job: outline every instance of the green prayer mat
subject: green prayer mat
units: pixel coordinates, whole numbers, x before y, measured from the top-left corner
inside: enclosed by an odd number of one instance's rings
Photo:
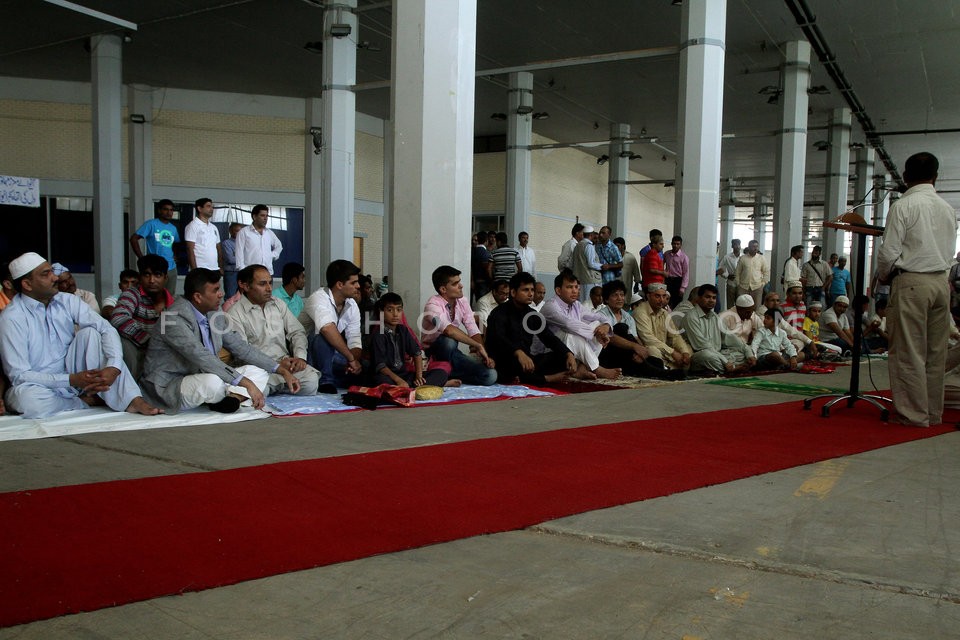
[[[753,377],[749,378],[717,379],[704,383],[760,390],[809,396],[833,393],[845,393],[847,389],[842,389],[813,385],[788,383]]]

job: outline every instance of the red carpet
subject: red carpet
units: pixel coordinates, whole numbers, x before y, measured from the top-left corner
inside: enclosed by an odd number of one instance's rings
[[[206,588],[486,533],[512,530],[563,516],[646,499],[945,433],[950,427],[919,429],[882,424],[873,408],[837,409],[829,421],[802,410],[800,400],[780,405],[622,423],[392,451],[211,472],[35,490],[0,495],[0,626]]]

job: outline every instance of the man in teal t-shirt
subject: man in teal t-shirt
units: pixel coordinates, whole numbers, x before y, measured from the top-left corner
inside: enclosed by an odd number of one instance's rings
[[[837,296],[843,295],[852,299],[853,295],[850,271],[845,269],[847,261],[845,257],[838,257],[837,266],[832,267],[832,278],[828,295],[828,304],[832,305]]]
[[[146,242],[146,253],[158,255],[166,259],[171,277],[168,277],[166,288],[175,296],[177,266],[174,257],[173,245],[180,242],[180,237],[176,226],[171,222],[175,209],[174,203],[168,199],[158,201],[157,217],[147,221],[130,237],[130,245],[138,259],[144,255],[139,241],[143,238]]]

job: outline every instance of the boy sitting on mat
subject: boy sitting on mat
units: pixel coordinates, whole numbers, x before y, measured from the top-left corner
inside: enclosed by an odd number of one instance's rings
[[[763,326],[758,329],[750,345],[758,360],[757,367],[765,369],[772,368],[791,369],[796,368],[798,363],[797,350],[785,333],[778,325],[780,313],[775,309],[767,309],[763,316]]]
[[[376,306],[381,322],[380,331],[371,334],[373,382],[376,386],[384,383],[404,387],[419,387],[423,385],[444,386],[448,383],[446,373],[441,367],[424,372],[423,350],[406,325],[403,324],[403,301],[400,295],[388,291],[377,301]],[[413,370],[408,369],[405,362],[412,358]],[[450,380],[450,386],[459,386],[459,380]]]

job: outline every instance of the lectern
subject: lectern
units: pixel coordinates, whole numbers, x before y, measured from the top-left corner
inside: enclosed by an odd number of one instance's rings
[[[893,402],[890,398],[877,395],[861,394],[859,390],[860,362],[863,338],[862,319],[863,313],[861,305],[856,305],[854,312],[854,344],[852,350],[851,372],[849,388],[847,393],[824,394],[803,400],[803,408],[809,410],[816,399],[831,398],[823,406],[820,413],[824,417],[829,417],[831,407],[846,399],[848,407],[852,407],[859,399],[869,403],[880,409],[880,420],[887,421],[889,417],[889,411],[882,402]],[[824,227],[834,228],[855,234],[858,250],[854,288],[857,293],[864,293],[864,280],[866,245],[867,236],[880,237],[883,233],[883,227],[867,224],[859,214],[848,212],[835,221],[824,222]]]

